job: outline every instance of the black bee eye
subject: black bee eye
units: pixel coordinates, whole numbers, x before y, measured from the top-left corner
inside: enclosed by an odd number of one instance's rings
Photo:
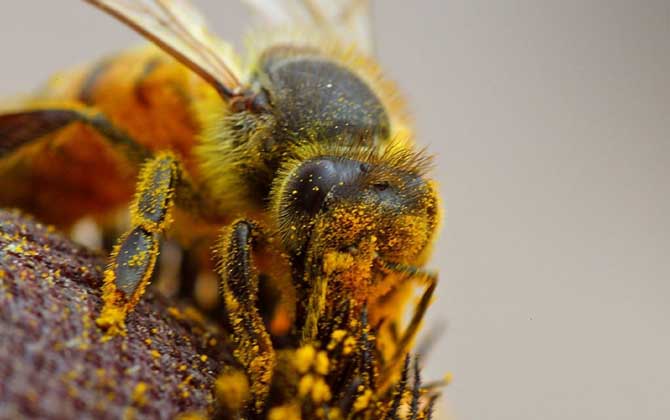
[[[332,162],[324,161],[319,161],[315,162],[308,162],[302,165],[289,183],[287,192],[290,196],[294,208],[299,209],[308,214],[313,215],[319,210],[327,192],[328,185],[331,185],[336,174],[333,167]]]
[[[256,113],[267,112],[270,110],[270,104],[269,95],[266,89],[262,89],[259,93],[255,94],[252,99],[250,105],[251,110]]]
[[[384,191],[388,189],[390,185],[389,184],[387,181],[383,181],[375,183],[372,185],[375,190],[380,192]]]
[[[295,171],[285,189],[285,195],[290,201],[292,210],[312,215],[318,213],[324,206],[326,197],[330,191],[337,187],[343,187],[349,184],[360,175],[361,169],[358,162],[350,160],[327,157],[317,159],[305,162]]]

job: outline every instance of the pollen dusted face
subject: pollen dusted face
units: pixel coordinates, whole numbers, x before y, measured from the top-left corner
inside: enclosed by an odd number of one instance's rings
[[[407,263],[414,261],[429,243],[436,226],[437,215],[435,191],[431,183],[422,177],[420,172],[394,164],[393,159],[389,163],[377,162],[371,163],[361,160],[341,157],[325,156],[308,160],[293,171],[283,189],[279,210],[280,229],[286,248],[295,253],[301,253],[310,248],[319,248],[319,254],[334,251],[350,255],[350,259],[363,259],[371,261],[379,257],[386,262]]]

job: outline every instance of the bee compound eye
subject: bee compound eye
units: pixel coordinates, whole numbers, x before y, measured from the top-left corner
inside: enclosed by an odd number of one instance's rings
[[[337,175],[333,162],[326,160],[318,160],[316,161],[308,161],[301,166],[292,178],[288,186],[288,193],[291,195],[292,203],[295,209],[310,215],[314,215],[319,211],[328,192],[334,185]]]
[[[390,185],[389,182],[385,181],[379,181],[381,182],[377,182],[372,185],[375,190],[379,192],[382,192],[388,189]]]
[[[346,159],[325,157],[307,161],[297,169],[288,184],[286,192],[290,198],[293,209],[309,215],[314,215],[323,209],[327,195],[335,188],[351,183],[361,174],[360,163]]]

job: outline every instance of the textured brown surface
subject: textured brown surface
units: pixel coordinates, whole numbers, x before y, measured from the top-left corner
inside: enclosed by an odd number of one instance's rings
[[[94,322],[101,307],[100,288],[105,261],[103,257],[73,243],[52,229],[17,214],[0,211],[0,379],[0,418],[94,418],[101,419],[133,416],[137,418],[172,418],[179,412],[208,410],[212,402],[211,386],[219,369],[220,361],[229,359],[221,338],[213,327],[204,325],[187,309],[174,307],[164,299],[149,293],[127,319],[128,335],[105,342]]]

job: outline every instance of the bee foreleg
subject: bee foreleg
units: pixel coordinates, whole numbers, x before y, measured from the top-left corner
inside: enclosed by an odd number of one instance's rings
[[[262,234],[258,226],[251,222],[239,220],[226,229],[220,243],[219,249],[221,261],[218,270],[221,279],[220,290],[233,330],[233,337],[236,347],[235,356],[245,369],[251,385],[251,393],[255,402],[255,410],[260,411],[268,394],[275,362],[275,355],[271,340],[257,306],[259,286],[259,275],[253,263],[252,256],[253,247],[258,244]]]
[[[171,212],[175,197],[175,186],[184,173],[175,156],[168,152],[158,154],[146,163],[141,170],[135,198],[131,207],[131,228],[119,238],[110,257],[110,262],[104,274],[103,295],[104,306],[96,322],[101,327],[107,329],[107,337],[125,333],[125,318],[141,298],[152,275],[159,250],[160,235],[172,224]]]
[[[385,417],[385,420],[389,419],[395,420],[399,420],[399,411],[401,404],[403,398],[406,391],[409,377],[410,363],[410,357],[408,353],[405,357],[403,369],[402,369],[400,379],[395,385],[393,392],[392,402],[390,408]]]
[[[427,279],[429,283],[437,281],[437,277],[435,273],[420,267],[409,265],[378,260],[381,265],[381,269],[387,272],[401,274],[406,276],[412,279]]]
[[[316,276],[310,291],[307,306],[305,323],[302,330],[302,344],[308,344],[316,339],[318,332],[318,325],[326,307],[326,301],[328,281],[329,280],[328,276],[320,275]]]
[[[409,275],[409,279],[418,279],[426,282],[426,288],[414,310],[414,312],[409,324],[398,340],[396,347],[392,356],[388,363],[389,368],[386,372],[394,372],[396,367],[406,355],[418,332],[427,310],[432,300],[433,295],[437,286],[438,279],[437,275],[416,267],[409,267],[401,266],[397,272],[405,273]],[[389,375],[381,379],[382,387],[388,385]],[[387,268],[392,268],[388,265]]]

